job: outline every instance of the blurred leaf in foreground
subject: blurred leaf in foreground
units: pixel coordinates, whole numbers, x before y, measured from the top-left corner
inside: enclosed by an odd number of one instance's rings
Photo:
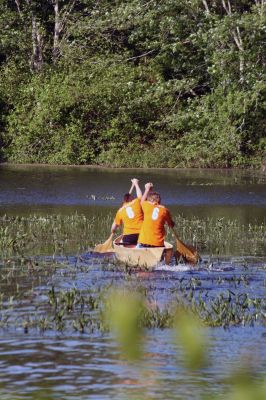
[[[239,364],[238,369],[233,373],[231,377],[230,382],[232,386],[232,390],[229,396],[228,395],[228,400],[262,400],[266,399],[266,378],[261,383],[261,379],[258,378],[256,371],[254,371],[254,366],[247,364],[243,366]]]
[[[186,366],[190,369],[198,369],[206,366],[207,362],[207,354],[208,350],[207,345],[207,330],[203,328],[202,324],[200,322],[187,308],[183,307],[179,307],[176,312],[174,322],[174,336],[176,340],[176,343],[182,346],[184,353]]]
[[[121,290],[116,290],[111,293],[107,301],[105,311],[105,319],[108,324],[115,335],[123,354],[130,360],[140,359],[142,352],[141,344],[143,335],[143,330],[140,324],[141,316],[143,308],[143,303],[139,294]]]

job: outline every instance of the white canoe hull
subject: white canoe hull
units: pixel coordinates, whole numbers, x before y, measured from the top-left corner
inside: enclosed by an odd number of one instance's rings
[[[164,252],[165,263],[168,264],[173,253],[173,247],[170,243],[166,242],[164,247],[146,248],[138,248],[130,246],[119,245],[118,243],[122,240],[122,236],[118,236],[113,243],[114,250],[116,255],[116,257],[119,261],[124,263],[130,266],[136,266],[150,268],[156,266],[161,260]]]

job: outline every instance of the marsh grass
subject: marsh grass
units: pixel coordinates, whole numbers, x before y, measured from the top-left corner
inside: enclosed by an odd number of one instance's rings
[[[76,214],[71,216],[55,215],[39,216],[34,214],[27,217],[18,217],[1,216],[0,221],[0,250],[2,254],[18,254],[28,255],[45,254],[50,255],[71,254],[77,254],[85,251],[89,248],[94,248],[95,244],[104,242],[110,233],[110,228],[114,217],[111,213],[104,216],[98,215],[91,217]],[[237,220],[230,220],[209,218],[202,220],[196,218],[186,219],[178,214],[175,218],[177,230],[180,238],[187,243],[192,244],[198,248],[201,254],[205,254],[209,256],[228,255],[266,255],[266,224],[241,225]],[[169,231],[166,239],[174,244],[174,239]]]
[[[265,244],[265,225],[243,226],[234,221],[186,219],[175,217],[181,238],[196,245],[209,258],[197,272],[191,271],[184,274],[162,274],[156,277],[156,273],[135,270],[108,258],[93,258],[93,254],[81,254],[108,236],[113,216],[89,218],[82,216],[53,216],[41,217],[34,215],[30,217],[2,217],[0,221],[0,332],[4,335],[16,334],[26,336],[33,335],[76,335],[84,337],[108,333],[114,337],[123,359],[136,363],[140,369],[145,356],[145,343],[148,331],[171,329],[174,343],[183,349],[185,366],[192,374],[209,366],[208,330],[214,327],[230,328],[240,326],[266,326],[265,281],[265,266],[262,261],[256,270],[253,264],[240,256],[235,264],[237,268],[231,272],[221,271],[212,268],[213,255],[218,259],[222,254],[253,255],[264,254]],[[265,386],[257,385],[257,376],[247,373],[236,366],[235,371],[229,372],[230,382],[223,383],[230,389],[227,398],[233,400],[252,400],[255,393],[257,400],[265,399]],[[50,398],[37,390],[32,392],[32,398]],[[198,398],[206,399],[204,388],[198,385]],[[144,393],[141,398],[150,399]],[[218,267],[224,264],[218,260]],[[220,398],[213,394],[212,399]]]
[[[211,289],[206,287],[206,276],[189,275],[176,277],[173,285],[165,288],[166,300],[163,304],[157,300],[158,289],[156,283],[137,274],[131,270],[121,269],[112,273],[113,264],[108,270],[108,262],[102,272],[110,274],[108,284],[105,280],[88,278],[92,281],[90,286],[77,287],[77,283],[85,273],[89,277],[96,264],[85,264],[81,258],[67,262],[67,258],[49,259],[14,257],[2,261],[0,267],[1,272],[0,285],[0,332],[5,335],[16,334],[27,336],[33,334],[46,335],[72,335],[87,338],[93,335],[110,334],[118,351],[116,355],[122,359],[123,364],[135,365],[140,372],[145,370],[145,359],[150,356],[145,350],[149,335],[148,330],[152,335],[154,329],[171,329],[171,337],[173,348],[177,350],[177,354],[173,351],[172,355],[178,364],[184,366],[184,373],[194,377],[198,374],[204,375],[212,367],[209,331],[212,327],[222,327],[264,325],[266,312],[265,298],[247,293],[252,279],[252,273],[247,266],[243,272],[227,276],[223,273],[212,276],[210,282]],[[221,389],[221,394],[213,393],[209,396],[205,393],[210,393],[207,382],[193,381],[193,388],[197,393],[197,398],[204,400],[211,399],[218,400],[226,393],[228,400],[265,400],[266,387],[261,378],[260,371],[253,370],[250,361],[243,366],[236,361],[234,367],[227,370],[228,378],[212,377]],[[36,388],[31,393],[33,399],[52,398]],[[141,399],[146,400],[151,399],[148,389],[141,387]],[[62,287],[62,279],[72,285],[66,289]],[[171,276],[162,276],[160,280],[172,282]],[[163,384],[154,375],[154,383],[158,386]],[[17,398],[15,393],[9,400]]]
[[[49,215],[45,216],[32,215],[28,217],[14,217],[4,216],[0,218],[0,249],[3,254],[26,254],[35,255],[39,253],[44,254],[57,254],[76,253],[84,251],[102,241],[104,237],[109,234],[112,222],[112,218],[111,214],[105,217],[97,216],[90,218],[80,215],[75,214],[70,216],[56,215]]]
[[[110,316],[116,308],[117,298],[120,298],[120,306],[124,304],[127,310],[128,297],[132,299],[129,307],[134,307],[138,304],[138,311],[134,314],[134,320],[130,319],[130,324],[136,323],[140,329],[165,329],[174,327],[176,315],[176,310],[182,308],[196,316],[202,324],[210,327],[251,326],[255,324],[260,325],[265,324],[266,306],[265,298],[247,293],[249,285],[249,277],[247,273],[228,277],[220,275],[213,277],[211,283],[211,291],[206,286],[204,278],[197,277],[177,278],[172,286],[165,290],[165,299],[164,303],[157,301],[157,286],[148,281],[144,282],[140,274],[120,270],[110,276],[108,283],[99,279],[90,285],[79,289],[74,283],[68,290],[59,286],[62,278],[69,282],[77,282],[79,275],[90,274],[90,267],[86,267],[77,261],[72,265],[63,260],[57,261],[36,261],[35,259],[16,258],[5,260],[1,265],[0,290],[0,328],[21,330],[27,333],[32,329],[42,332],[49,330],[56,331],[75,331],[88,334],[95,331],[105,332],[112,329],[113,323],[106,316]],[[120,286],[122,295],[112,295],[112,291]],[[120,308],[115,318],[119,318],[119,314],[125,314],[125,308]],[[171,277],[164,277],[165,282],[171,284]],[[117,273],[120,278],[117,282]]]
[[[178,233],[181,239],[197,247],[202,254],[206,253],[211,256],[226,255],[247,255],[266,255],[266,226],[264,223],[258,224],[249,224],[247,225],[241,224],[236,220],[230,220],[222,218],[212,218],[200,219],[193,217],[188,220],[179,215],[175,217],[175,219]],[[168,237],[170,240],[170,235]]]
[[[206,288],[206,277],[191,276],[186,278],[175,279],[175,285],[171,285],[171,276],[162,277],[165,281],[169,280],[169,287],[165,292],[166,301],[163,305],[155,303],[157,288],[148,279],[144,285],[143,276],[138,275],[134,269],[126,266],[117,265],[114,259],[94,258],[90,253],[86,259],[86,250],[108,237],[113,216],[110,214],[105,217],[96,216],[92,218],[78,215],[66,216],[58,216],[2,217],[0,221],[0,248],[2,256],[0,262],[0,278],[1,326],[14,326],[27,332],[32,328],[43,331],[49,329],[62,331],[72,329],[83,333],[95,330],[106,330],[110,329],[104,316],[108,290],[114,286],[121,285],[141,295],[145,301],[138,318],[139,325],[145,329],[156,328],[164,329],[172,327],[176,308],[181,306],[190,309],[205,325],[212,326],[250,325],[264,322],[266,312],[265,301],[260,297],[248,291],[250,283],[250,274],[242,272],[229,275],[212,275],[208,277],[212,290]],[[243,254],[254,255],[261,254],[265,246],[265,225],[242,226],[235,221],[229,221],[209,219],[205,221],[194,218],[187,220],[177,215],[176,220],[180,238],[197,246],[201,253],[206,252],[209,258],[223,254],[236,252],[239,256]],[[97,268],[95,283],[85,289],[77,288],[74,283],[81,276],[89,276],[91,268]],[[54,283],[54,279],[59,282],[64,279],[74,287],[67,290]],[[211,274],[211,264],[207,260],[201,267]],[[108,283],[102,278],[109,275]],[[34,311],[28,312],[27,307]]]

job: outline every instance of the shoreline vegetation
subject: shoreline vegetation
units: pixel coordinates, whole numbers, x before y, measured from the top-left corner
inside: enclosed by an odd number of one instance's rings
[[[265,0],[220,1],[194,0],[111,1],[91,2],[87,0],[32,1],[0,1],[0,162],[60,165],[97,165],[103,167],[160,168],[249,168],[266,171],[265,103]]]

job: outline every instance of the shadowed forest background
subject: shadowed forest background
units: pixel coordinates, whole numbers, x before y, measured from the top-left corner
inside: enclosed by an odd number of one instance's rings
[[[265,132],[266,84],[265,78],[266,0],[92,0],[0,0],[0,160],[19,163],[94,164],[113,166],[147,167],[259,167],[265,162],[266,144]]]

